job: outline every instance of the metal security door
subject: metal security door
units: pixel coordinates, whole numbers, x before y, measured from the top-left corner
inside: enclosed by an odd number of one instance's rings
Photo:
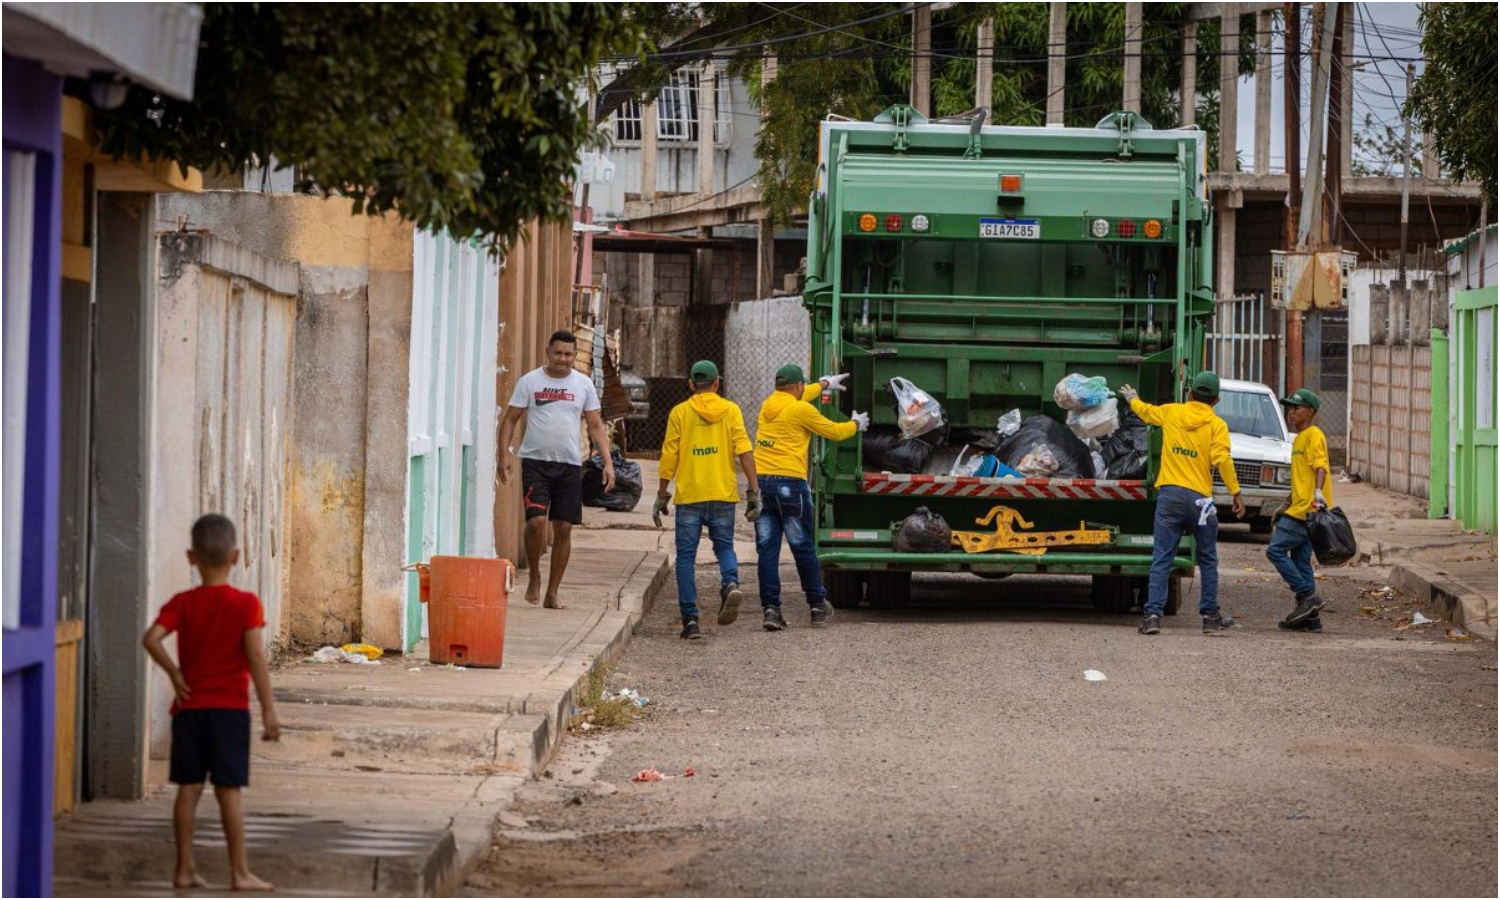
[[[408,441],[407,561],[426,561],[434,555],[494,555],[493,522],[496,421],[495,387],[499,270],[495,262],[471,242],[418,231],[415,237]],[[416,573],[407,576],[403,625],[403,648],[409,652],[427,632],[425,607],[420,603]]]

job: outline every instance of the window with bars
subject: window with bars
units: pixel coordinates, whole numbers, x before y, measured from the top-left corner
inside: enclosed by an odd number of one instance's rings
[[[657,101],[657,137],[659,141],[693,143],[698,141],[699,89],[699,75],[695,72],[676,72],[659,94]],[[723,145],[731,138],[732,115],[729,79],[720,73],[715,78],[715,115],[714,143]],[[619,142],[637,142],[642,139],[644,120],[643,109],[638,101],[630,100],[615,113],[615,139]]]

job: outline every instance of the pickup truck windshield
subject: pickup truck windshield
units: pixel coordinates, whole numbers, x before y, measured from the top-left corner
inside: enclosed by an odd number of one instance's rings
[[[1220,401],[1214,410],[1226,423],[1230,431],[1253,436],[1287,440],[1277,405],[1270,395],[1264,393],[1226,390],[1221,393]]]

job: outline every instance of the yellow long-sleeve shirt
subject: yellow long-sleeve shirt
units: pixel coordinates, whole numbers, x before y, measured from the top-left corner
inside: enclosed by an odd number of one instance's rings
[[[1130,400],[1130,408],[1145,424],[1163,428],[1163,436],[1160,469],[1155,485],[1158,489],[1170,485],[1179,486],[1210,497],[1213,490],[1212,469],[1217,468],[1226,487],[1231,495],[1240,493],[1241,489],[1235,473],[1230,453],[1231,447],[1227,425],[1207,404],[1194,400],[1157,406],[1144,402],[1137,397]]]
[[[707,392],[697,394],[674,407],[670,413],[657,474],[665,482],[676,478],[675,502],[679,505],[712,501],[737,502],[739,497],[735,471],[738,457],[752,449],[739,406],[715,393]]]
[[[817,434],[829,439],[841,441],[854,435],[858,427],[854,421],[835,423],[824,416],[809,402],[820,394],[821,384],[814,383],[807,386],[801,399],[782,391],[773,392],[764,402],[759,412],[755,445],[755,462],[758,475],[776,475],[806,479],[808,475],[808,449],[812,435]]]
[[[1313,505],[1316,488],[1316,470],[1320,468],[1331,473],[1326,437],[1319,427],[1309,426],[1297,434],[1293,444],[1291,468],[1291,493],[1286,515],[1299,520],[1305,520]],[[1325,477],[1323,491],[1325,500],[1329,507],[1335,506],[1331,477]]]

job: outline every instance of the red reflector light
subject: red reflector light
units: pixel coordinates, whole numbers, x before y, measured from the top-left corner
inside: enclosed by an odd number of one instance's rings
[[[898,214],[891,214],[886,216],[885,221],[885,229],[889,232],[901,232],[903,225],[903,218]]]
[[[1117,223],[1117,233],[1120,238],[1133,238],[1136,232],[1136,224],[1133,220],[1123,219]]]
[[[1022,188],[1022,176],[1018,175],[1001,175],[1001,192],[1006,193],[1019,193]]]

